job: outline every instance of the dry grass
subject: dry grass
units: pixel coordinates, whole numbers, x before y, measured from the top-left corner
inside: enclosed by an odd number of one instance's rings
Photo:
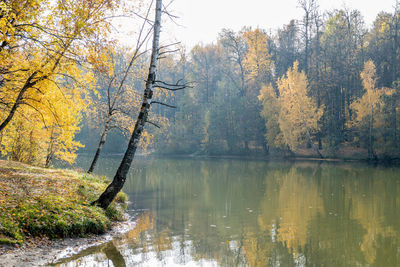
[[[34,236],[45,235],[52,238],[68,236],[81,236],[91,233],[101,233],[108,229],[111,219],[117,219],[121,217],[121,212],[116,211],[116,205],[111,206],[109,210],[105,211],[97,207],[90,206],[90,202],[94,200],[105,188],[108,182],[106,178],[76,172],[69,170],[42,168],[16,162],[0,160],[0,243],[22,243],[24,239]],[[126,201],[126,196],[117,198]]]

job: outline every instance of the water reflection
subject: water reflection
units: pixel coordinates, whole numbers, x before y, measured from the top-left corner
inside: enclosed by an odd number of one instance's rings
[[[400,203],[400,170],[396,168],[373,167],[359,164],[293,163],[229,160],[213,160],[152,159],[139,161],[124,190],[129,194],[133,210],[138,213],[137,227],[124,236],[102,246],[90,249],[56,266],[137,266],[203,265],[208,266],[390,266],[400,266],[400,214],[398,210]],[[105,174],[114,171],[116,160],[108,159],[98,172]]]

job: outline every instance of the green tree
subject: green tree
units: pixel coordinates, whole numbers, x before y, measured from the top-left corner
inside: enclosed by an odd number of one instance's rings
[[[365,30],[361,14],[357,11],[338,10],[330,14],[326,24],[325,29],[321,37],[322,60],[321,64],[322,66],[317,87],[313,82],[313,88],[319,87],[323,89],[320,93],[321,104],[325,104],[326,108],[326,116],[324,116],[324,124],[323,133],[327,138],[327,145],[334,153],[344,141],[346,133],[346,123],[351,117],[350,105],[353,99],[361,94],[360,88],[361,82],[358,74],[362,69],[364,62],[362,57],[362,53],[364,44]]]

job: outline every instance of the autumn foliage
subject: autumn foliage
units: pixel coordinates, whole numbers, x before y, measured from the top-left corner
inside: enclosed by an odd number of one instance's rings
[[[278,92],[279,98],[271,85],[265,86],[260,91],[259,99],[263,102],[263,109],[261,113],[267,124],[268,131],[266,136],[270,144],[283,147],[287,146],[293,150],[307,141],[307,131],[313,133],[319,130],[319,121],[323,114],[323,107],[317,108],[315,101],[308,96],[308,82],[304,71],[299,72],[297,61],[293,64],[293,68],[289,68],[285,76],[282,76],[277,82]]]
[[[80,129],[82,114],[91,102],[90,92],[95,90],[93,73],[89,67],[90,61],[86,60],[92,53],[91,48],[99,38],[104,38],[109,32],[109,23],[105,18],[111,14],[113,9],[118,5],[118,1],[104,0],[83,1],[79,0],[57,1],[36,0],[1,1],[0,6],[0,34],[0,142],[1,154],[10,159],[30,163],[49,165],[53,159],[59,159],[71,163],[75,160],[77,149],[83,146],[75,140],[75,135]]]

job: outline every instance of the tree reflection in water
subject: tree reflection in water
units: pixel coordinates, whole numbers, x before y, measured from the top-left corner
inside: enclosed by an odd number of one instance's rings
[[[398,266],[400,262],[399,247],[400,214],[398,210],[400,203],[400,184],[399,169],[369,166],[360,164],[343,164],[303,162],[292,163],[233,160],[189,160],[154,159],[141,162],[137,171],[131,174],[125,189],[133,203],[131,208],[138,212],[137,227],[125,235],[97,248],[91,249],[63,262],[60,266],[84,266],[88,263],[105,264],[107,258],[116,266],[204,265],[219,266],[352,266],[360,265],[381,266]]]

